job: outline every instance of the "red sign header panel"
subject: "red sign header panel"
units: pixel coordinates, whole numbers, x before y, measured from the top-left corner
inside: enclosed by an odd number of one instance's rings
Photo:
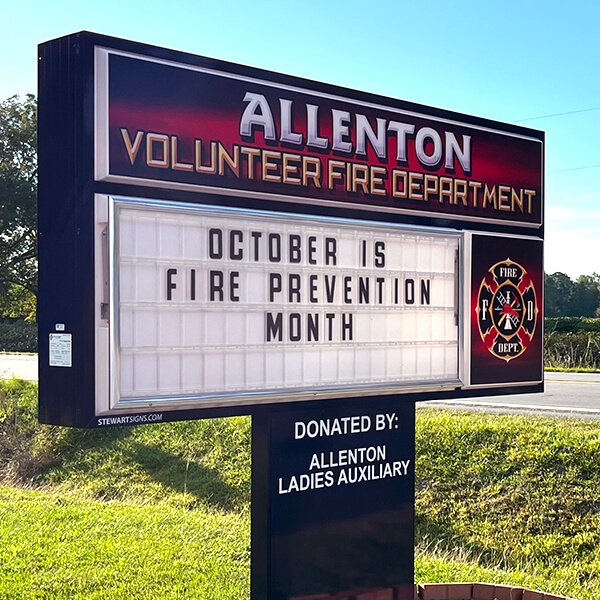
[[[537,229],[542,224],[543,145],[540,139],[462,121],[437,117],[402,108],[400,102],[368,102],[276,82],[99,48],[96,52],[97,90],[97,179],[139,185],[245,195],[251,197],[473,221],[504,223]]]

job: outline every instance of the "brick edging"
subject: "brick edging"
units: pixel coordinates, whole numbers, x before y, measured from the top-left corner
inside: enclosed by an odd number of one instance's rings
[[[394,600],[403,599],[414,594],[414,600],[574,600],[574,599],[515,586],[484,583],[429,583],[414,585],[409,584],[399,587],[356,590],[335,595],[325,594],[319,594],[294,597],[289,600]]]
[[[566,597],[515,586],[484,583],[431,583],[418,585],[416,599],[421,600],[575,600]]]

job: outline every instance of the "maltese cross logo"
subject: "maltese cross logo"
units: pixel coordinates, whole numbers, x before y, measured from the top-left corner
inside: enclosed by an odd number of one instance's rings
[[[530,276],[523,267],[507,258],[491,267],[480,285],[476,310],[479,332],[489,352],[498,358],[508,362],[523,354],[533,338],[539,311],[536,292]]]

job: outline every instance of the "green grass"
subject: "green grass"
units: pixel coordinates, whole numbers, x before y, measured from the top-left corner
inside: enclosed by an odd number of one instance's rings
[[[34,487],[49,487],[56,492],[74,494],[83,499],[114,500],[136,503],[158,502],[190,508],[203,506],[231,510],[243,508],[250,502],[250,419],[244,417],[92,430],[85,430],[39,425],[36,415],[37,384],[13,379],[0,382],[0,478]]]
[[[88,500],[48,491],[18,490],[0,487],[0,598],[30,600],[35,598],[84,600],[143,599],[233,599],[246,600],[249,596],[249,514],[247,510],[228,512],[207,509],[193,510],[162,504],[134,505],[126,503]]]
[[[249,598],[250,419],[235,418],[86,431],[38,425],[35,416],[36,384],[14,380],[0,383],[0,519],[0,599],[180,599],[233,600]],[[417,413],[416,502],[416,581],[484,581],[521,585],[584,600],[600,599],[600,423],[418,409]]]
[[[567,368],[549,367],[545,367],[545,371],[552,372],[562,372],[585,373],[599,373],[600,371],[596,368],[587,367],[577,368]]]
[[[563,582],[550,581],[544,576],[536,576],[518,569],[504,570],[499,567],[486,566],[480,558],[466,555],[462,549],[456,549],[452,551],[443,551],[430,545],[422,543],[415,548],[415,581],[422,583],[457,582],[485,582],[506,585],[511,585],[557,593],[567,593],[567,587]]]
[[[516,584],[523,573],[540,582],[536,587],[551,592],[569,595],[580,600],[595,600],[600,597],[600,423],[539,418],[457,413],[427,410],[418,410],[416,471],[417,475],[416,513],[417,537],[421,548],[433,547],[447,558],[458,557],[457,562],[495,569],[501,575],[510,574]]]
[[[250,489],[250,418],[226,419],[151,425],[137,427],[87,431],[62,429],[58,437],[52,436],[52,453],[60,460],[42,473],[36,481],[57,490],[77,493],[80,497],[105,500],[120,500],[137,503],[157,502],[186,507],[213,507],[229,510],[242,508],[249,503]]]
[[[0,486],[0,600],[159,599],[248,600],[250,585],[250,421],[247,417],[88,431],[39,425],[35,416],[37,385],[15,379],[0,382],[0,474],[5,484]]]

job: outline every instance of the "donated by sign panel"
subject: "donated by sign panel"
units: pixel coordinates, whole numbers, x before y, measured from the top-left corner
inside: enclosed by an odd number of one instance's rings
[[[377,104],[259,79],[97,48],[97,179],[151,186],[212,191],[222,194],[243,193],[248,197],[347,206],[365,209],[467,220],[513,223],[528,227],[539,227],[542,222],[542,172],[543,146],[539,139],[457,120],[444,119],[402,108],[400,103]]]
[[[116,312],[115,345],[120,372],[119,399],[130,400],[194,397],[213,401],[229,395],[283,393],[313,394],[333,389],[347,393],[379,393],[407,388],[458,383],[457,262],[460,234],[379,224],[237,210],[222,210],[116,198],[114,214],[114,304]]]

